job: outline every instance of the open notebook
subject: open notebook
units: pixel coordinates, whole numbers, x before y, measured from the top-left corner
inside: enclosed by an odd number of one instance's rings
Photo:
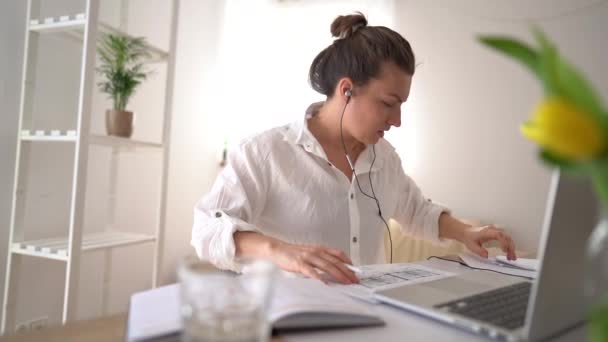
[[[383,325],[384,321],[374,314],[372,307],[349,297],[338,290],[328,286],[316,280],[300,278],[290,278],[279,276],[277,280],[268,316],[275,332],[316,329],[354,327]],[[130,303],[126,341],[167,341],[178,340],[173,338],[179,335],[181,324],[179,313],[179,285],[175,284],[134,294],[131,298]]]

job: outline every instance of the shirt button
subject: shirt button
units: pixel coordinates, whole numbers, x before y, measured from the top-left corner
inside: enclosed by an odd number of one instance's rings
[[[356,236],[352,238],[352,242],[355,243],[357,243],[358,240]]]
[[[352,199],[354,199],[354,195],[352,192],[350,195],[351,200]]]
[[[216,218],[220,218],[222,215],[222,213],[220,212],[216,212],[215,215]]]

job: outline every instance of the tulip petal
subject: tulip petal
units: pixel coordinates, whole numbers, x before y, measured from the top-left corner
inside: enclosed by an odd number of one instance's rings
[[[603,131],[590,115],[565,100],[558,98],[548,98],[535,109],[532,120],[522,125],[521,132],[527,138],[535,142],[555,155],[566,160],[588,160],[605,150]]]

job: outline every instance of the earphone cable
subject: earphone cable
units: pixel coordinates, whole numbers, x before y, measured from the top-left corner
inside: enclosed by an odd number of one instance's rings
[[[372,195],[371,196],[364,192],[360,184],[354,167],[351,163],[345,143],[343,135],[343,119],[345,112],[346,107],[350,100],[350,96],[348,96],[345,104],[342,111],[340,121],[340,130],[341,142],[349,164],[352,170],[356,182],[359,189],[362,194],[369,198],[374,200],[376,204],[378,210],[378,214],[385,226],[388,234],[390,246],[390,262],[392,265],[393,253],[393,249],[392,238],[390,230],[388,224],[382,215],[380,204],[378,199],[375,194],[371,177],[371,172],[376,159],[375,145],[372,145],[373,157],[368,174]]]

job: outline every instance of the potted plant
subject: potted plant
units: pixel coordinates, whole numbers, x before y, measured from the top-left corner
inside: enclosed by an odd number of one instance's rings
[[[106,111],[106,127],[108,135],[112,135],[130,138],[133,130],[134,113],[126,110],[129,100],[137,88],[147,77],[151,73],[145,67],[145,62],[151,55],[144,37],[131,37],[119,34],[103,34],[99,43],[97,50],[101,64],[96,70],[104,79],[98,83],[99,89],[112,100],[113,108]]]

